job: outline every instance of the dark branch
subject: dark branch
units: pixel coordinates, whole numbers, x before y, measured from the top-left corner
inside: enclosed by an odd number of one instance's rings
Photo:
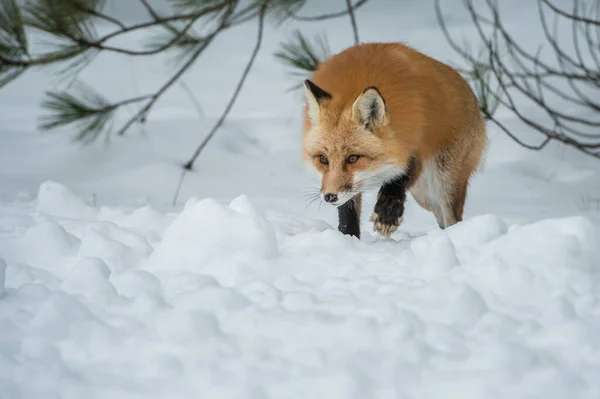
[[[150,15],[155,21],[159,21],[161,18],[151,6],[148,2],[147,0],[139,0]]]
[[[122,29],[126,29],[126,26],[120,21],[114,18],[100,12],[93,9],[77,5],[80,10],[101,19],[111,23],[117,26]]]
[[[233,10],[231,9],[222,19],[221,23],[204,41],[191,55],[186,63],[155,93],[147,104],[140,110],[119,130],[118,135],[123,135],[128,130],[131,125],[137,121],[145,121],[146,116],[159,98],[184,74],[206,48],[219,33],[229,25],[229,16]]]
[[[451,47],[469,64],[488,68],[499,88],[498,93],[487,89],[486,94],[512,113],[522,122],[544,136],[540,144],[528,144],[519,139],[510,129],[482,107],[483,115],[497,126],[516,142],[529,149],[540,150],[552,141],[560,142],[600,159],[600,120],[599,116],[600,103],[596,100],[600,94],[600,43],[598,11],[586,15],[594,15],[594,19],[582,16],[583,9],[581,0],[574,0],[572,12],[559,9],[549,0],[538,0],[538,10],[545,41],[549,44],[556,61],[556,66],[541,60],[540,51],[535,53],[526,51],[510,34],[502,22],[498,8],[498,0],[486,0],[487,9],[492,15],[486,18],[476,10],[472,0],[463,1],[480,38],[487,49],[488,59],[482,62],[474,57],[451,37],[441,12],[440,0],[435,0],[435,10],[442,31]],[[566,46],[560,42],[557,22],[559,18],[567,19],[572,24],[573,46],[568,52]],[[556,25],[552,28],[546,15],[548,11],[554,15]],[[535,118],[530,105],[546,118]],[[517,103],[516,96],[526,99],[530,103]],[[591,25],[596,29],[596,36],[590,32]],[[500,49],[505,49],[502,55]],[[486,102],[487,98],[479,100]]]
[[[257,38],[255,46],[250,58],[245,68],[232,96],[224,111],[217,122],[213,127],[199,146],[195,151],[191,158],[183,167],[187,170],[191,170],[197,158],[224,122],[233,106],[242,88],[255,60],[261,46],[263,37],[265,11],[267,10],[263,7],[259,13],[259,18]]]
[[[346,0],[348,14],[349,14],[354,36],[354,42],[355,44],[359,44],[360,40],[359,39],[358,30],[356,21],[353,7],[351,3],[351,0]]]
[[[334,13],[320,15],[314,16],[298,16],[292,13],[288,14],[291,18],[299,21],[321,21],[345,16],[367,3],[370,0],[358,0],[357,2],[346,10]]]

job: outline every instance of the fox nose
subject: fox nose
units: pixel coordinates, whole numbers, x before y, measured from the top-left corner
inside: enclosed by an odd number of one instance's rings
[[[328,194],[324,194],[324,200],[329,203],[332,203],[337,201],[338,199],[337,195],[332,193],[326,193]]]

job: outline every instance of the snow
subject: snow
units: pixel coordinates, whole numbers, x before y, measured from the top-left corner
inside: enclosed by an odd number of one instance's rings
[[[361,240],[337,233],[336,209],[326,204],[306,204],[319,185],[307,175],[300,161],[301,92],[285,93],[293,83],[271,55],[277,43],[297,26],[310,33],[326,28],[333,50],[340,50],[352,40],[348,20],[341,18],[322,25],[289,23],[267,34],[261,55],[229,119],[199,159],[196,170],[187,174],[176,205],[171,204],[183,163],[220,114],[245,63],[256,26],[248,23],[226,34],[184,79],[201,101],[205,114],[201,118],[182,91],[174,88],[158,105],[142,132],[136,127],[128,135],[86,147],[69,144],[69,132],[39,133],[31,115],[39,115],[39,96],[50,84],[44,72],[29,73],[0,92],[2,131],[0,138],[0,398],[240,398],[257,399],[328,398],[597,399],[600,395],[600,214],[595,199],[600,198],[600,163],[557,144],[539,152],[523,150],[490,124],[491,144],[484,169],[471,182],[464,221],[444,231],[409,196],[403,225],[388,241],[372,234],[368,219],[376,193],[365,196]],[[432,4],[375,0],[357,12],[362,40],[404,40],[442,60],[456,60],[437,28]],[[157,86],[166,76],[160,60],[130,59],[103,55],[82,76],[112,99],[135,94]],[[516,0],[506,2],[511,25],[530,47],[541,37],[530,21],[535,3],[515,14]],[[459,10],[451,10],[450,28],[458,34],[471,31]],[[311,2],[306,15],[327,11],[322,2]],[[511,115],[499,113],[506,126],[519,126]],[[540,137],[520,126],[523,137],[533,142]],[[115,74],[96,74],[110,66]]]
[[[448,394],[463,398],[498,397],[595,398],[600,391],[597,373],[600,366],[600,263],[600,227],[585,217],[575,216],[509,226],[492,214],[477,215],[444,231],[433,229],[405,241],[360,240],[306,223],[290,232],[286,218],[271,218],[244,195],[224,205],[210,198],[192,199],[161,233],[161,238],[152,249],[145,231],[130,225],[130,215],[138,210],[116,216],[111,222],[98,221],[102,210],[84,206],[79,218],[67,219],[60,215],[35,224],[19,236],[7,264],[6,291],[0,303],[0,318],[5,326],[0,332],[0,367],[5,397],[145,397],[188,398],[201,391],[208,397],[329,397],[403,397],[428,398]],[[54,189],[29,205],[78,203],[68,189],[54,184]]]

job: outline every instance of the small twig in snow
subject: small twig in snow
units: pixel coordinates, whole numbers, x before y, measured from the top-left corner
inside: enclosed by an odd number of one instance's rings
[[[179,83],[189,96],[191,101],[193,102],[196,109],[201,120],[204,116],[204,114],[201,106],[195,95],[183,81],[180,81]],[[187,170],[187,169],[183,168],[173,197],[172,207],[175,207],[179,196]]]
[[[178,183],[173,197],[172,206],[175,207],[177,203],[178,199],[183,183],[187,170],[186,169],[182,169]]]

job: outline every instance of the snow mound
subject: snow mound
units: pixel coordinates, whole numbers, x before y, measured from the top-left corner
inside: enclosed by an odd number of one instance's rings
[[[229,206],[222,205],[212,199],[205,199],[187,207],[172,223],[165,231],[163,239],[149,258],[146,267],[150,270],[183,270],[201,272],[211,263],[220,263],[232,258],[239,259],[269,259],[278,255],[278,245],[275,230],[245,197],[239,197],[232,201]]]
[[[34,225],[27,229],[19,238],[17,242],[17,247],[22,255],[21,261],[32,266],[52,271],[61,276],[70,266],[65,263],[65,258],[69,258],[75,256],[79,250],[80,240],[76,237],[66,231],[64,227],[57,223],[52,221],[46,221]]]
[[[189,398],[201,392],[208,397],[255,398],[290,398],[325,397],[333,399],[403,397],[422,399],[453,396],[468,399],[597,397],[600,387],[597,375],[600,346],[600,227],[583,217],[544,219],[524,225],[507,225],[503,219],[491,214],[472,217],[445,230],[434,229],[396,241],[372,237],[362,240],[340,234],[335,228],[279,214],[272,219],[243,195],[225,205],[213,199],[191,200],[179,215],[166,215],[146,207],[131,211],[112,208],[76,221],[47,213],[46,220],[20,229],[6,262],[0,264],[0,377],[0,397],[66,397]],[[0,238],[0,249],[8,246],[8,239]]]
[[[113,295],[117,295],[115,289],[109,280],[111,272],[105,262],[97,258],[82,258],[74,266],[62,282],[60,286],[61,290],[67,293],[75,295],[79,295],[89,300],[94,301],[98,298],[102,299],[106,299]]]
[[[52,181],[48,181],[41,184],[38,192],[37,203],[37,209],[40,213],[68,218],[90,220],[96,217],[98,210],[88,204],[80,197],[63,185]]]
[[[118,271],[131,269],[136,267],[143,262],[151,251],[151,248],[145,239],[141,236],[127,231],[109,223],[92,223],[83,228],[81,234],[81,244],[77,255],[81,258],[88,257],[94,257],[103,260],[109,267],[113,271]]]

